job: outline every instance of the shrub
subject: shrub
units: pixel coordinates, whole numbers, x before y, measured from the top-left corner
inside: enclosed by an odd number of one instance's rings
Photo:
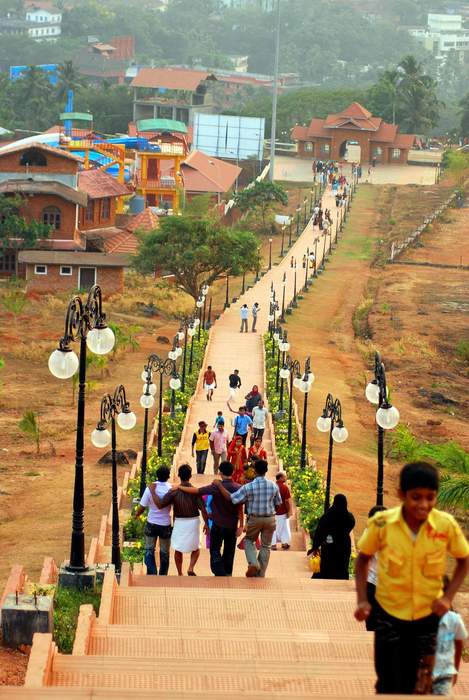
[[[469,365],[469,340],[462,340],[457,343],[456,348],[456,354],[459,360]]]
[[[56,591],[54,609],[54,638],[60,653],[69,654],[72,652],[80,606],[84,604],[92,604],[98,614],[101,597],[101,588],[98,587],[94,590],[78,590],[71,588],[59,587]]]

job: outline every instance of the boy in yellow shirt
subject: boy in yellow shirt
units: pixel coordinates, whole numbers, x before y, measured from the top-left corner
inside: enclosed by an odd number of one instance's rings
[[[401,506],[378,513],[369,520],[367,528],[358,543],[359,554],[356,565],[357,608],[354,614],[357,620],[364,621],[370,616],[371,606],[367,599],[367,574],[369,562],[373,555],[379,553],[375,608],[376,616],[375,639],[375,668],[377,676],[376,690],[378,694],[431,694],[433,665],[439,620],[450,608],[454,597],[463,582],[469,567],[469,545],[455,519],[447,513],[435,509],[439,485],[438,472],[433,466],[424,462],[415,462],[404,466],[400,474],[399,496],[402,502]],[[443,593],[442,583],[448,553],[457,561],[448,589]]]

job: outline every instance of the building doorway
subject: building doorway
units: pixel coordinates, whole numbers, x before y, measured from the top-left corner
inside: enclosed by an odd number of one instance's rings
[[[88,291],[92,286],[96,284],[96,267],[79,267],[79,289],[82,290]]]
[[[361,163],[361,147],[358,141],[352,140],[345,140],[341,145],[339,151],[339,159],[354,163]]]

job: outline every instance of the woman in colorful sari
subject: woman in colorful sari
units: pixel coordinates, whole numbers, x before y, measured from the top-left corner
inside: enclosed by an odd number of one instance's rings
[[[248,461],[245,446],[244,448],[242,437],[238,435],[235,435],[228,448],[227,458],[234,468],[232,478],[235,483],[244,484],[244,466]]]

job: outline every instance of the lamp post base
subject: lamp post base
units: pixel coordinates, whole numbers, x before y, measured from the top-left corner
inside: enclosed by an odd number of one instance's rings
[[[89,589],[94,589],[96,582],[96,566],[90,566],[83,570],[74,571],[74,570],[68,568],[68,562],[65,562],[60,568],[58,578],[59,586],[67,588],[75,588],[80,590]]]

